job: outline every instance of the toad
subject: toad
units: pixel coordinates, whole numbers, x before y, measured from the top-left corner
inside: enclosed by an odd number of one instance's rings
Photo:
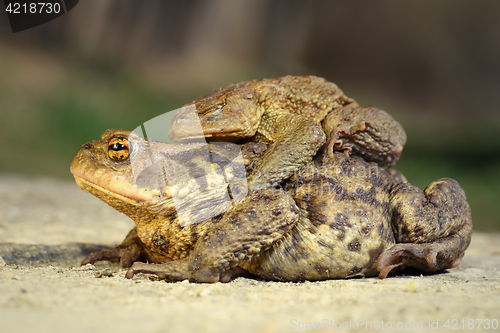
[[[129,131],[109,130],[102,134],[101,139],[83,145],[71,164],[71,171],[80,187],[133,219],[136,225],[122,244],[114,249],[92,253],[81,264],[93,263],[100,260],[119,261],[130,268],[125,277],[131,278],[138,273],[154,274],[167,281],[226,282],[238,275],[250,274],[267,280],[286,281],[320,280],[361,276],[378,276],[383,279],[390,273],[405,267],[413,267],[426,273],[457,267],[470,242],[472,227],[470,209],[463,190],[455,180],[445,178],[432,182],[424,191],[408,182],[399,174],[357,157],[335,152],[331,156],[320,154],[277,187],[246,191],[246,178],[268,149],[267,143],[248,143],[242,146],[217,143],[204,144],[171,145],[142,138]]]
[[[172,122],[169,136],[173,141],[182,142],[198,139],[203,136],[209,140],[219,140],[232,141],[245,140],[260,141],[272,143],[248,177],[249,189],[260,189],[276,185],[290,176],[313,157],[326,140],[325,150],[332,158],[334,150],[341,150],[361,156],[366,160],[375,162],[385,168],[393,166],[398,159],[406,142],[406,135],[400,124],[384,111],[373,107],[361,107],[333,83],[315,76],[287,76],[278,78],[253,80],[232,85],[196,100],[180,110]],[[198,118],[202,131],[192,124]]]

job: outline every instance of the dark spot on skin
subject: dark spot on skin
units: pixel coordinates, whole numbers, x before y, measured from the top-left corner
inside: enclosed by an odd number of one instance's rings
[[[211,222],[212,224],[216,224],[217,223],[222,219],[223,215],[224,214],[220,214],[220,215],[213,217],[212,216]]]
[[[420,208],[422,207],[415,206],[415,216],[418,217],[423,218],[425,215],[422,209]]]
[[[370,250],[368,253],[370,258],[369,261],[365,267],[366,269],[370,269],[377,261],[380,255],[383,253],[384,249],[384,245],[382,244],[380,244],[378,248]]]
[[[378,234],[379,234],[382,239],[384,239],[385,238],[386,230],[384,223],[379,223],[377,227]]]
[[[355,266],[354,267],[350,269],[348,273],[348,277],[355,276],[353,275],[358,275],[362,270],[362,268]]]
[[[349,217],[341,213],[338,213],[335,218],[336,222],[340,224],[345,225],[349,227],[352,226],[349,223]]]
[[[333,190],[336,193],[335,198],[336,201],[346,201],[351,199],[347,191],[344,187],[340,185],[336,185]]]
[[[289,229],[291,225],[286,223],[281,224],[278,228],[278,230],[282,232],[283,234],[287,232],[288,232]]]
[[[400,237],[404,236],[408,236],[410,235],[410,231],[408,230],[408,226],[406,224],[402,224],[401,228],[400,229],[401,235],[397,235]]]
[[[395,243],[395,238],[394,233],[390,225],[386,228],[385,229],[385,224],[380,224],[379,229],[379,233],[382,232],[385,234],[381,235],[381,238],[386,240],[387,242],[391,243]]]
[[[269,145],[268,143],[260,142],[250,142],[244,144],[241,150],[244,157],[247,158],[254,158],[259,156],[266,150]],[[246,156],[248,155],[253,155],[251,156]]]
[[[298,214],[299,212],[299,211],[296,206],[292,204],[290,207],[290,211],[295,214]]]
[[[229,223],[237,226],[240,227],[242,226],[242,221],[239,217],[239,216],[235,214],[233,215],[229,218]]]
[[[279,216],[282,213],[280,208],[276,208],[272,210],[272,215],[275,217]]]
[[[311,234],[316,234],[318,231],[316,227],[309,227],[308,230]]]
[[[399,230],[399,225],[404,221],[404,217],[401,211],[401,204],[399,201],[394,207],[392,211],[391,223],[393,227],[395,230]],[[408,235],[408,231],[404,225],[401,231],[402,235],[395,235],[396,237],[397,238],[404,235]]]
[[[322,176],[322,179],[332,185],[334,186],[332,187],[339,186],[339,183],[333,179],[329,177]]]
[[[339,231],[338,229],[338,233],[337,237],[338,241],[343,241],[343,240],[345,237],[345,231],[344,229],[340,229]]]
[[[446,217],[444,216],[444,212],[441,210],[439,210],[438,215],[438,222],[441,230],[443,226],[446,222]]]
[[[340,162],[342,176],[352,176],[354,169],[355,164],[354,161],[356,160],[352,159],[344,159],[344,160]]]
[[[361,247],[361,246],[358,239],[356,239],[352,241],[347,245],[347,249],[350,251],[355,252],[359,252]]]
[[[362,201],[366,201],[366,197],[368,196],[368,192],[365,191],[361,189],[356,189],[355,194],[354,192],[354,197],[358,199],[361,199]]]
[[[216,230],[215,232],[208,235],[207,236],[205,240],[205,248],[212,249],[220,248],[223,244],[227,237],[227,233],[223,230]]]
[[[361,189],[357,189],[352,197],[356,200],[360,200],[361,201],[369,204],[372,206],[377,207],[381,206],[381,204],[376,198],[376,190],[374,186],[372,186],[369,191],[364,191]]]
[[[266,203],[268,203],[275,199],[276,198],[268,195],[264,195],[259,198],[264,201]]]
[[[309,214],[309,219],[313,225],[313,226],[317,227],[324,224],[328,224],[328,220],[326,216],[320,213],[317,213],[317,209],[313,208],[311,210],[310,208],[308,212]]]
[[[205,120],[210,121],[212,121],[219,117],[220,117],[220,113],[214,113],[212,114],[207,117],[205,117]]]
[[[323,240],[322,239],[318,239],[317,244],[324,247],[329,248],[328,244]]]
[[[314,268],[319,275],[323,276],[327,276],[327,272],[328,268],[326,268],[320,263],[316,263],[314,266]]]
[[[385,189],[388,185],[389,181],[387,180],[388,176],[386,172],[377,168],[373,168],[377,170],[381,173],[380,176],[373,172],[372,168],[370,166],[370,169],[372,172],[368,178],[366,180],[372,184],[374,188],[379,188],[384,189],[387,193],[387,189]],[[382,171],[385,177],[382,178]]]
[[[165,251],[169,244],[169,243],[161,233],[161,231],[159,227],[154,234],[153,237],[152,241],[155,245],[156,246],[162,250]]]
[[[255,219],[257,215],[254,209],[250,210],[247,214],[247,218],[250,220],[254,220]]]
[[[424,231],[422,227],[418,225],[416,225],[414,229],[414,236],[421,236],[423,235],[423,231]]]
[[[382,205],[382,210],[383,208],[384,215],[388,215],[389,213],[389,202],[387,201],[385,202],[383,202]]]
[[[361,217],[365,217],[366,218],[368,216],[366,211],[364,210],[357,210],[356,215]]]
[[[198,241],[199,234],[194,230],[193,230],[190,236],[191,236],[192,242],[195,243],[196,243],[197,239]]]
[[[271,230],[267,229],[262,229],[257,233],[260,235],[269,235],[273,232]]]
[[[352,226],[349,221],[349,217],[341,213],[339,213],[335,216],[334,221],[335,222],[330,225],[330,228],[337,230],[344,230],[352,227]]]
[[[363,227],[361,231],[363,235],[366,235],[370,233],[371,229],[371,227],[373,226],[369,225],[365,227]]]

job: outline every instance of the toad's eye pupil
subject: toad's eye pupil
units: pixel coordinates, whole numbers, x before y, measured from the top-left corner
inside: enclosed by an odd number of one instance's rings
[[[112,150],[117,151],[125,149],[129,149],[126,146],[120,143],[115,143],[111,145],[110,144],[109,149]]]
[[[123,138],[117,137],[119,138],[114,138],[109,142],[108,147],[108,154],[111,159],[115,161],[122,161],[126,160],[129,156],[130,153],[129,149],[130,145],[129,141],[125,138]]]

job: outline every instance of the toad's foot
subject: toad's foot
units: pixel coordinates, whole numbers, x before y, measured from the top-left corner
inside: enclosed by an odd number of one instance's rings
[[[404,130],[400,124],[384,111],[373,107],[362,108],[354,104],[336,109],[326,116],[322,123],[323,128],[328,138],[327,143],[324,147],[324,150],[332,159],[334,150],[342,150],[346,152],[352,152],[368,161],[378,163],[381,167],[388,168],[395,164],[401,154],[406,141],[406,135]]]
[[[457,267],[461,262],[464,252],[456,249],[466,249],[465,243],[467,239],[464,235],[471,232],[472,224],[468,224],[462,230],[462,235],[455,235],[427,244],[411,244],[407,243],[401,244],[397,244],[382,254],[377,261],[377,269],[380,271],[379,278],[383,279],[391,272],[409,267],[413,267],[425,272],[433,272]]]
[[[266,189],[253,192],[231,210],[225,213],[222,219],[213,225],[211,229],[199,240],[187,258],[158,265],[151,264],[135,263],[126,274],[126,278],[131,278],[137,273],[145,273],[154,274],[167,281],[176,281],[188,279],[194,282],[204,282],[211,283],[219,281],[224,282],[240,272],[237,267],[257,255],[267,250],[288,231],[298,221],[299,211],[292,198],[282,190],[272,189]]]
[[[135,261],[148,261],[159,262],[153,256],[149,254],[144,245],[140,240],[138,236],[135,228],[129,232],[123,243],[111,250],[104,250],[91,253],[84,258],[81,265],[92,264],[98,261],[120,262],[125,267],[130,267]],[[165,261],[165,257],[159,260],[161,261]]]
[[[443,178],[432,183],[423,192],[416,186],[406,183],[397,184],[391,191],[392,226],[398,243],[380,256],[377,263],[377,267],[380,272],[379,278],[384,278],[395,269],[402,269],[409,266],[428,272],[438,271],[458,266],[470,242],[472,231],[472,225],[470,209],[463,190],[455,180]]]

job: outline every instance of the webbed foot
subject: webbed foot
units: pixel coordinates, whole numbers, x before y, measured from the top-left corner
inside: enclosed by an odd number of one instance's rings
[[[384,279],[392,272],[403,269],[406,267],[413,267],[425,272],[431,272],[454,268],[460,264],[463,255],[463,251],[455,256],[442,253],[447,250],[440,245],[442,244],[432,243],[430,244],[397,244],[382,254],[377,261],[377,268],[379,271],[379,278]]]
[[[91,253],[84,258],[81,265],[92,264],[98,261],[120,262],[123,266],[128,267],[132,266],[133,263],[140,260],[146,262],[149,258],[144,246],[137,235],[136,229],[134,227],[129,233],[121,245],[118,246],[111,250],[106,250],[94,252]]]

